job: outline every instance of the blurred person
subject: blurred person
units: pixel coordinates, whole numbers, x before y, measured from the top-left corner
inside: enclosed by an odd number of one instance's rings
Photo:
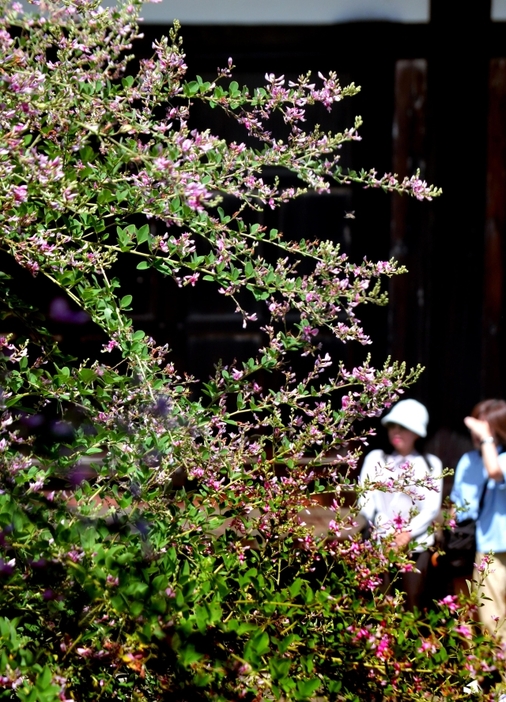
[[[481,569],[485,568],[489,552],[493,552],[493,563],[478,592],[482,597],[478,613],[479,620],[491,632],[496,631],[506,644],[506,561],[506,453],[502,452],[506,444],[506,401],[496,399],[489,399],[478,403],[463,421],[470,431],[475,449],[463,455],[457,465],[451,499],[458,508],[457,521],[472,517],[477,520],[476,535],[476,555],[473,579],[478,582]]]
[[[380,421],[387,429],[389,442],[394,450],[389,456],[380,450],[371,451],[365,458],[359,480],[360,485],[364,486],[369,482],[394,483],[392,488],[367,490],[360,498],[360,510],[374,529],[376,536],[381,539],[392,535],[392,548],[407,550],[411,559],[416,563],[413,571],[399,574],[405,597],[405,607],[412,611],[416,608],[421,611],[428,603],[427,592],[427,576],[431,561],[431,548],[435,540],[431,527],[441,509],[442,493],[442,463],[436,456],[419,452],[414,445],[426,436],[429,417],[426,406],[413,399],[399,401]],[[405,491],[399,485],[407,477]]]

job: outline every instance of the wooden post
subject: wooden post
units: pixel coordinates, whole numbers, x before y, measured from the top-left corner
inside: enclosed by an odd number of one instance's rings
[[[482,355],[483,270],[485,203],[485,186],[488,77],[491,28],[490,16],[491,0],[431,0],[431,12],[428,83],[430,161],[427,180],[443,188],[443,195],[430,206],[431,225],[428,231],[433,252],[430,271],[432,291],[430,352],[425,375],[430,376],[429,410],[435,426],[454,427],[464,433],[462,419],[483,395],[481,379]]]
[[[391,231],[391,255],[408,268],[410,274],[392,278],[390,288],[389,329],[389,348],[394,359],[408,361],[411,365],[421,361],[427,356],[426,344],[428,319],[427,314],[427,289],[429,282],[426,270],[427,266],[427,211],[419,202],[404,196],[396,196],[392,198]],[[425,59],[397,60],[395,71],[395,100],[393,130],[393,153],[392,164],[393,170],[400,178],[413,175],[419,168],[421,177],[425,179],[426,137],[426,125],[427,63]]]
[[[489,78],[489,103],[487,141],[487,181],[483,285],[483,322],[481,380],[482,396],[487,397],[503,396],[506,391],[505,383],[504,334],[503,316],[504,312],[504,246],[503,239],[506,233],[506,58],[491,59]]]

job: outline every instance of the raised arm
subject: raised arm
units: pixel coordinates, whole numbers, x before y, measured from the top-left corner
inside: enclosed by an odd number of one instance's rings
[[[480,446],[482,458],[484,465],[489,477],[498,482],[504,481],[504,475],[499,463],[497,449],[494,437],[487,421],[468,416],[463,420],[475,440]]]

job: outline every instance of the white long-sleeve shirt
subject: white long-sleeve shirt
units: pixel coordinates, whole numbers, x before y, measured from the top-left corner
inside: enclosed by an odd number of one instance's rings
[[[434,543],[434,535],[428,533],[428,529],[436,518],[441,508],[443,483],[442,476],[442,464],[439,458],[430,454],[426,455],[430,466],[421,454],[414,452],[407,456],[402,456],[395,452],[388,457],[382,450],[375,450],[366,455],[358,483],[363,486],[368,482],[383,483],[386,489],[369,489],[359,499],[360,510],[375,527],[377,536],[381,538],[397,530],[411,532],[411,542],[417,542],[413,550],[417,552],[425,550]],[[428,482],[427,486],[416,483],[419,481]]]

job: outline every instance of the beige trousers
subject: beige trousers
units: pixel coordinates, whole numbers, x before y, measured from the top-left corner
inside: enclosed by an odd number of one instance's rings
[[[506,552],[494,553],[493,560],[489,567],[489,572],[479,589],[479,595],[488,599],[481,599],[481,605],[478,610],[479,621],[491,632],[495,633],[499,636],[504,644],[506,644]],[[479,566],[485,554],[481,553],[476,553],[476,564]],[[482,576],[475,567],[473,578],[477,582]]]

